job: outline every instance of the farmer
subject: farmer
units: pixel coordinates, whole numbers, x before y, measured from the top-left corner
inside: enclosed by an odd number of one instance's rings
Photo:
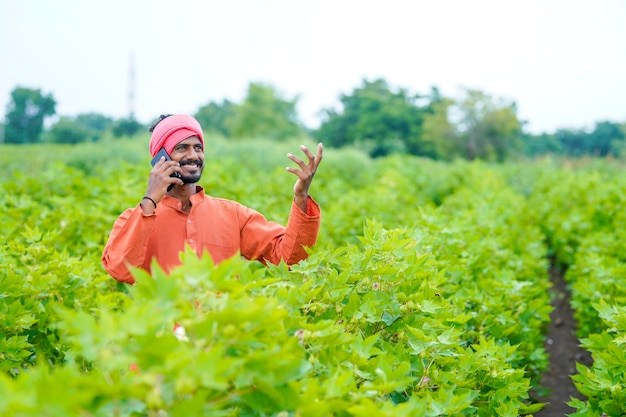
[[[250,260],[276,264],[282,261],[290,265],[307,258],[306,248],[316,244],[320,223],[320,207],[309,195],[309,188],[322,158],[323,148],[319,143],[316,156],[304,146],[300,147],[308,159],[307,163],[291,154],[286,155],[300,168],[285,168],[297,177],[294,187],[294,198],[286,227],[269,221],[260,213],[237,202],[207,195],[202,187],[197,185],[203,171],[205,162],[203,133],[200,125],[193,117],[186,115],[162,115],[151,128],[150,151],[153,158],[163,147],[171,159],[160,157],[151,170],[145,195],[138,205],[123,212],[115,222],[102,255],[103,266],[115,280],[132,284],[136,282],[127,267],[132,266],[149,271],[153,258],[166,271],[181,263],[179,255],[188,245],[200,256],[207,251],[216,263],[238,254]]]

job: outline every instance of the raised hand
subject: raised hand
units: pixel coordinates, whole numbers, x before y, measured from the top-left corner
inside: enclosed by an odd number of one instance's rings
[[[288,158],[297,164],[300,168],[287,167],[286,170],[294,174],[298,177],[294,186],[294,201],[305,213],[306,211],[307,200],[310,186],[318,167],[321,162],[323,153],[323,147],[322,143],[319,143],[317,149],[317,154],[315,155],[306,147],[303,145],[299,146],[309,160],[306,163],[291,153],[286,154]]]

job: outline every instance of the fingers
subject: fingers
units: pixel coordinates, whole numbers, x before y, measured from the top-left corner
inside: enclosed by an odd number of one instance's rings
[[[315,155],[307,148],[303,144],[301,147],[302,151],[307,155],[309,161],[308,166],[312,170],[314,174],[316,170],[320,163],[322,159],[323,153],[323,147],[320,142],[317,147],[317,154]]]
[[[306,164],[300,159],[294,155],[288,152],[287,157],[298,165],[301,169],[305,169],[306,168]]]
[[[315,156],[313,154],[306,146],[302,145],[301,144],[300,148],[305,154],[309,160],[310,161],[314,160],[315,158]]]
[[[179,162],[171,161],[167,161],[162,157],[154,166],[152,172],[159,174],[167,174],[169,176],[175,172],[182,172],[182,168],[180,168]]]
[[[323,147],[322,143],[318,143],[317,152],[317,154],[315,158],[315,167],[317,168],[322,159],[323,153]]]
[[[175,172],[180,174],[181,173],[183,172],[182,168],[177,164],[166,168],[164,172],[169,177],[171,177]]]
[[[171,175],[175,173],[182,173],[182,169],[179,165],[178,162],[165,160],[163,157],[154,166],[150,173],[150,177],[148,187],[149,191],[159,194],[159,199],[170,189],[172,184],[182,185],[183,181],[179,178]]]
[[[288,158],[297,164],[302,170],[306,170],[308,168],[314,172],[317,168],[322,159],[323,151],[323,147],[321,143],[318,143],[317,154],[315,155],[305,146],[301,144],[300,148],[308,158],[308,162],[306,163],[299,158],[294,155],[290,153],[287,154]]]
[[[162,157],[153,167],[153,171],[160,172],[164,172],[168,170],[170,170],[170,174],[175,171],[183,171],[180,167],[179,163],[171,160],[166,160]],[[170,169],[170,168],[174,168],[175,169]]]
[[[298,165],[300,169],[289,167],[285,168],[289,172],[295,174],[298,178],[294,186],[294,194],[297,200],[306,200],[309,188],[311,184],[317,169],[322,159],[323,151],[323,147],[321,143],[319,143],[317,149],[317,154],[315,155],[304,145],[300,146],[300,148],[307,157],[308,161],[307,164],[299,158],[290,153],[287,154],[288,158],[290,159]],[[301,206],[302,209],[306,211],[306,206]]]

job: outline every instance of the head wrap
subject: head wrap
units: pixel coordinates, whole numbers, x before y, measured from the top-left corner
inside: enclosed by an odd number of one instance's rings
[[[157,124],[152,133],[149,146],[151,155],[154,157],[163,146],[169,155],[176,145],[182,141],[192,136],[197,136],[200,140],[204,148],[204,141],[202,129],[198,121],[189,115],[180,115],[174,115],[164,118]]]

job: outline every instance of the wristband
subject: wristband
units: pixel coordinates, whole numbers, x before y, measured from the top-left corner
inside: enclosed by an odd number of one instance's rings
[[[142,199],[142,200],[147,199],[152,202],[156,210],[157,204],[152,198],[148,196],[144,196]]]

